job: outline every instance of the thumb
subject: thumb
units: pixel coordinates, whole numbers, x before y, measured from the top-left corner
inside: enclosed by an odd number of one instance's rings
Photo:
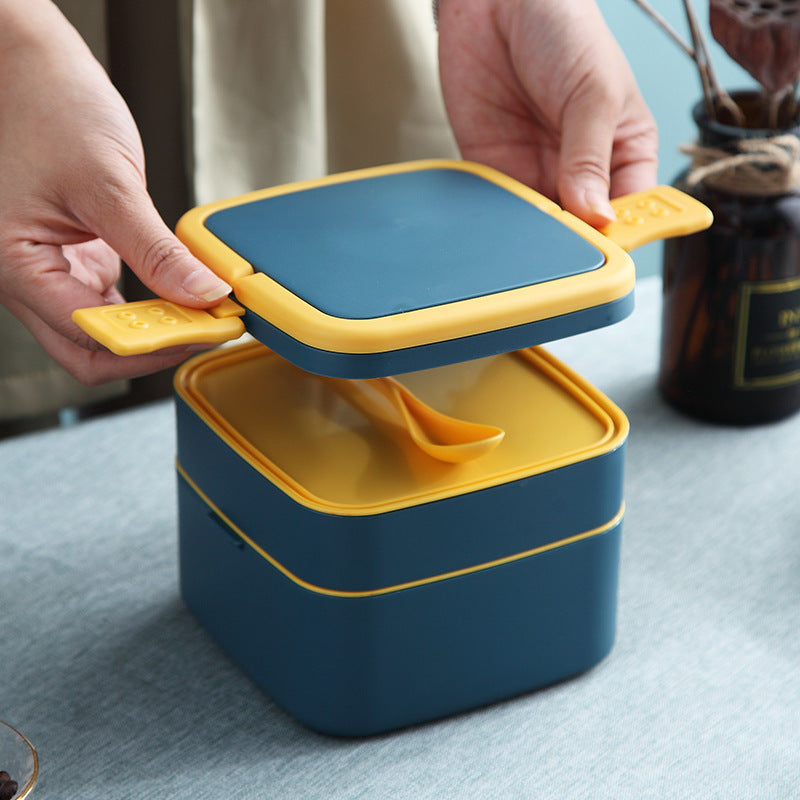
[[[190,253],[188,249],[163,222],[144,186],[136,185],[114,192],[115,197],[111,204],[106,204],[87,221],[91,229],[116,251],[147,287],[159,296],[180,304],[196,307],[213,305],[231,292],[231,287]]]
[[[616,117],[608,104],[599,105],[595,99],[575,99],[564,111],[562,122],[562,137],[558,178],[559,199],[564,208],[595,227],[601,227],[615,220],[616,215],[609,201],[611,157],[616,129]]]

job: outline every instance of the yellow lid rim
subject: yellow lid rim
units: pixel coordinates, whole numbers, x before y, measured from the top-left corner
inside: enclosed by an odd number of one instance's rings
[[[196,256],[232,285],[237,299],[259,316],[301,344],[325,351],[357,354],[380,353],[441,342],[537,322],[614,302],[634,290],[636,270],[628,253],[607,237],[540,194],[498,171],[477,163],[448,159],[428,159],[352,171],[262,190],[193,208],[182,217],[176,229],[179,237]],[[347,319],[327,314],[312,306],[265,274],[254,270],[253,266],[205,227],[206,218],[218,211],[263,199],[339,183],[384,175],[426,169],[453,169],[473,173],[500,186],[557,219],[593,245],[603,254],[605,262],[601,267],[581,274],[498,293],[488,297],[470,298],[445,305],[368,319]]]
[[[200,391],[199,382],[208,371],[249,359],[257,352],[272,352],[256,341],[232,347],[200,353],[179,367],[174,378],[175,393],[194,411],[213,434],[223,441],[254,469],[297,503],[322,513],[344,516],[365,516],[390,512],[404,508],[458,496],[552,471],[576,463],[592,459],[617,449],[625,443],[629,430],[629,423],[624,413],[604,395],[558,359],[540,347],[532,347],[515,353],[532,364],[578,401],[602,426],[603,434],[588,446],[563,452],[556,457],[537,461],[526,467],[514,467],[445,487],[411,493],[399,499],[354,505],[332,501],[314,494],[265,455],[222,417]]]
[[[464,576],[526,559],[609,532],[622,522],[625,511],[624,500],[615,515],[609,520],[589,530],[572,535],[523,551],[459,569],[393,585],[366,590],[337,590],[324,587],[308,582],[290,570],[256,542],[227,516],[193,480],[179,462],[176,461],[176,470],[190,488],[206,506],[246,544],[272,566],[299,587],[316,594],[349,599],[361,599],[390,594],[455,578]]]

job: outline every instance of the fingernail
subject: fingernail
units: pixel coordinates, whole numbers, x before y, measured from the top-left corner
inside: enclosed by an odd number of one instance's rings
[[[218,300],[228,295],[233,288],[220,279],[209,270],[198,269],[189,274],[182,284],[182,288],[187,292],[203,300],[208,301]]]
[[[590,210],[594,213],[605,218],[610,221],[616,220],[617,216],[607,197],[598,193],[588,192],[586,195],[586,201]]]

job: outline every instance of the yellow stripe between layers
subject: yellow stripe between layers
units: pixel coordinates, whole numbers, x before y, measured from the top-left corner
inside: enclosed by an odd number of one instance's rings
[[[176,469],[192,489],[209,508],[245,542],[285,576],[300,587],[318,594],[344,598],[362,598],[383,595],[481,571],[490,568],[517,561],[607,532],[616,526],[622,519],[625,509],[624,501],[615,516],[606,523],[590,530],[550,543],[515,554],[461,569],[395,585],[372,590],[352,591],[335,590],[317,586],[299,578],[276,560],[248,536],[219,509],[189,476],[176,460]]]

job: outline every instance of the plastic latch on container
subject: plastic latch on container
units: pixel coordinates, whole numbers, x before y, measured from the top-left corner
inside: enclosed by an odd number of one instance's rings
[[[704,205],[690,196],[671,186],[659,186],[649,190],[625,195],[610,201],[617,215],[618,219],[601,230],[603,234],[627,251],[657,240],[689,234],[709,227],[713,219],[712,212]]]
[[[217,306],[207,309],[197,309],[178,305],[162,299],[155,299],[75,310],[72,315],[73,321],[96,340],[117,355],[129,355],[153,352],[168,347],[196,343],[218,344],[241,336],[246,329],[241,318],[246,310],[228,297]]]

